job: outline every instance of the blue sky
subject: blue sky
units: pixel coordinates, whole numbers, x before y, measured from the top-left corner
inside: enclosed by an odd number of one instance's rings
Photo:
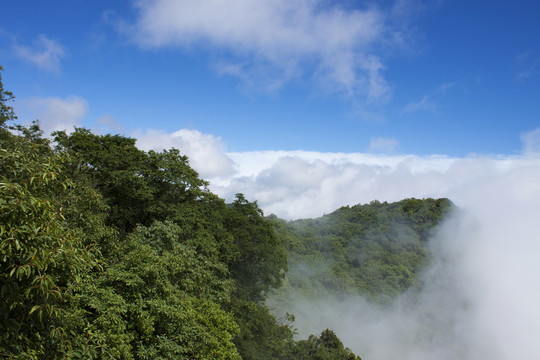
[[[109,130],[130,134],[136,129],[158,129],[167,133],[186,128],[219,137],[228,151],[278,150],[305,150],[327,152],[375,152],[461,156],[469,154],[514,154],[522,151],[521,135],[540,127],[540,4],[534,1],[425,1],[387,1],[375,3],[355,1],[237,1],[234,6],[224,1],[179,1],[179,7],[172,1],[21,1],[3,3],[0,32],[0,62],[5,69],[4,82],[17,96],[20,120],[42,116],[43,108],[27,101],[53,98],[85,104],[71,121],[83,126],[97,128],[107,119],[117,124]]]

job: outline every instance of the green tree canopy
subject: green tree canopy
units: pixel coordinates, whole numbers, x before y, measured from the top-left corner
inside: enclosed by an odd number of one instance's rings
[[[345,347],[341,341],[332,330],[326,329],[321,334],[319,337],[312,335],[306,340],[300,340],[297,344],[294,354],[296,360],[361,360],[360,356],[356,356],[351,350]]]
[[[19,356],[23,358],[42,358],[44,351],[60,338],[59,325],[65,309],[66,293],[72,284],[80,280],[85,273],[97,264],[97,254],[91,245],[86,243],[74,227],[70,226],[64,215],[67,197],[75,193],[85,193],[86,190],[66,176],[64,164],[70,161],[65,154],[54,154],[50,149],[47,153],[41,144],[36,144],[20,136],[10,135],[3,142],[0,151],[0,292],[0,354]]]
[[[119,250],[117,259],[108,265],[104,272],[88,278],[76,288],[72,301],[77,305],[69,320],[75,327],[74,333],[79,335],[74,343],[87,344],[81,358],[114,359],[240,359],[232,340],[239,329],[231,314],[224,311],[221,305],[229,302],[233,284],[226,279],[227,269],[222,263],[216,263],[199,254],[191,247],[181,243],[182,230],[171,222],[155,222],[151,227],[138,226],[126,239]],[[93,334],[89,339],[87,333]]]
[[[16,116],[14,112],[13,107],[8,104],[8,102],[13,101],[14,97],[13,93],[4,89],[2,78],[2,71],[4,70],[2,66],[0,66],[0,132],[5,132],[6,122],[11,121],[16,119]]]
[[[81,161],[78,165],[93,181],[94,185],[103,195],[111,209],[108,223],[113,224],[124,233],[130,232],[139,224],[150,226],[154,220],[171,220],[178,215],[179,209],[187,203],[192,203],[205,195],[207,183],[199,178],[197,172],[190,167],[186,156],[182,156],[176,148],[158,153],[153,151],[146,153],[135,146],[135,139],[117,135],[96,135],[85,129],[78,128],[71,134],[60,132],[55,133],[55,140],[58,144],[58,149],[72,153]]]
[[[287,257],[280,240],[276,235],[272,224],[264,218],[262,210],[258,207],[256,202],[250,202],[241,194],[237,194],[236,198],[230,207],[226,220],[226,227],[233,236],[234,240],[234,245],[239,253],[238,257],[229,265],[232,276],[236,281],[240,298],[256,301],[262,301],[265,297],[266,292],[272,288],[276,288],[280,286],[287,269]]]

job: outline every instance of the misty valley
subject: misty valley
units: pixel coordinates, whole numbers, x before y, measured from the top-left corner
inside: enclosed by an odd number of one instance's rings
[[[214,194],[178,149],[145,152],[135,147],[136,139],[110,134],[100,135],[79,127],[73,133],[55,132],[53,141],[44,136],[37,122],[29,126],[16,125],[14,111],[8,104],[13,95],[2,87],[0,133],[0,279],[0,357],[10,359],[361,359],[367,337],[355,328],[342,325],[352,322],[381,324],[385,315],[413,313],[422,304],[422,330],[404,326],[404,331],[429,345],[443,339],[433,335],[450,328],[452,315],[439,310],[436,302],[427,303],[424,297],[428,276],[425,271],[433,262],[431,238],[456,209],[449,199],[407,199],[392,203],[376,201],[342,208],[318,218],[287,221],[273,215],[265,216],[255,201],[239,193],[231,204]],[[451,286],[451,279],[444,279],[441,283]]]

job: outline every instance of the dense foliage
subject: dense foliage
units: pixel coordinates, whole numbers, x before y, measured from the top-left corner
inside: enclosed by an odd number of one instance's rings
[[[321,219],[286,222],[275,217],[265,218],[260,208],[241,194],[230,204],[209,191],[208,185],[189,164],[189,160],[176,149],[144,152],[135,146],[137,140],[118,135],[97,135],[86,129],[54,133],[54,147],[42,134],[37,123],[27,127],[14,124],[16,117],[10,104],[14,96],[4,89],[0,78],[0,358],[13,359],[340,359],[359,359],[329,330],[305,340],[295,341],[291,314],[279,319],[274,316],[267,305],[267,295],[285,283],[284,289],[298,288],[316,294],[319,289],[337,289],[363,292],[372,296],[392,296],[415,283],[415,273],[426,259],[424,243],[430,230],[446,212],[450,203],[444,200],[409,200],[396,204],[374,204],[341,209]],[[303,261],[314,268],[318,261],[324,261],[332,270],[332,277],[303,276],[296,265]]]
[[[350,349],[346,348],[341,341],[332,330],[326,329],[321,334],[319,337],[312,335],[306,340],[300,340],[294,352],[294,358],[298,360],[330,360],[334,359],[353,360],[361,360],[360,357],[351,352]]]

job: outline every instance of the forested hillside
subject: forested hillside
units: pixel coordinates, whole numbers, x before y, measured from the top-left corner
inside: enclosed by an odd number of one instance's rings
[[[274,216],[265,218],[260,208],[240,194],[229,204],[211,192],[180,150],[172,149],[159,152],[138,150],[135,139],[117,135],[98,135],[80,127],[71,133],[56,132],[52,141],[44,137],[37,123],[27,127],[18,125],[11,104],[14,95],[4,89],[0,78],[0,358],[15,359],[359,359],[328,329],[305,340],[294,340],[293,316],[276,319],[267,306],[268,294],[272,293],[272,303],[285,307],[294,292],[301,292],[315,297],[330,293],[360,293],[377,302],[388,302],[411,286],[418,286],[417,273],[429,258],[426,242],[430,232],[453,206],[448,200],[407,200],[392,204],[374,202],[370,204],[342,208],[322,218],[287,222]]]
[[[289,269],[283,286],[271,295],[271,304],[285,311],[289,303],[300,296],[314,299],[332,297],[338,298],[343,295],[351,294],[362,295],[372,302],[388,304],[410,287],[420,287],[418,275],[423,266],[429,261],[428,239],[442,219],[453,209],[453,204],[447,199],[408,199],[393,203],[373,201],[369,204],[343,207],[330,214],[314,219],[305,219],[287,222],[274,217],[271,219],[276,223],[279,236],[288,252]]]
[[[288,318],[280,321],[271,315],[265,303],[267,291],[280,286],[287,269],[286,252],[271,223],[265,218],[255,202],[250,202],[240,193],[231,205],[209,191],[207,182],[201,179],[179,150],[172,149],[161,152],[143,152],[135,146],[137,140],[117,135],[97,135],[86,129],[76,129],[74,133],[57,132],[52,143],[44,137],[37,123],[27,127],[18,125],[11,104],[14,95],[4,89],[0,78],[0,358],[11,359],[358,359],[341,342],[331,330],[326,330],[319,336],[296,342]]]

